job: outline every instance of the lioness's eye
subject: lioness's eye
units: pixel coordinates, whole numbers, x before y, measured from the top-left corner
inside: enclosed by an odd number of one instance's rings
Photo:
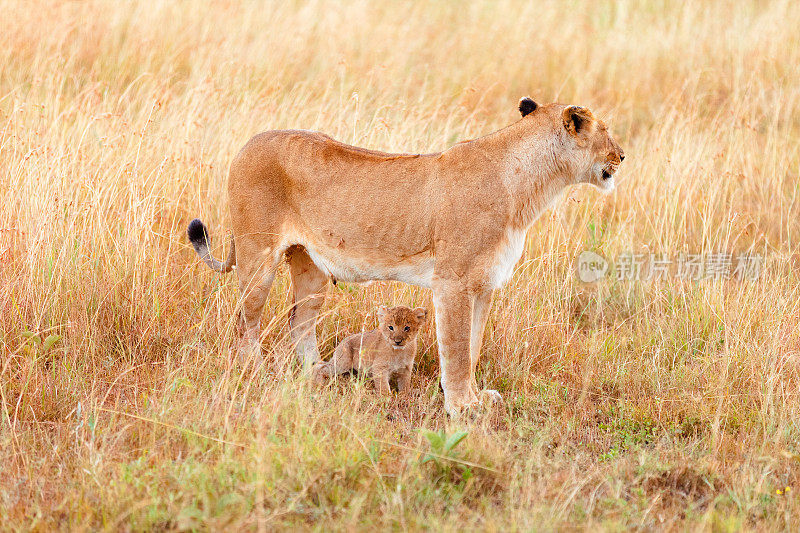
[[[410,327],[409,326],[405,326],[404,330],[407,331],[411,330],[410,329]]]
[[[388,326],[389,330],[392,330],[392,332],[394,328],[393,327],[393,326]]]

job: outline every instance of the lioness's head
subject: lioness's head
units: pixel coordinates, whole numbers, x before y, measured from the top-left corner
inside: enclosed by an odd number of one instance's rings
[[[379,325],[379,329],[391,346],[399,348],[405,346],[408,342],[413,342],[419,329],[424,322],[427,316],[427,309],[420,307],[414,309],[404,306],[398,306],[393,308],[381,307],[378,311]]]
[[[614,175],[619,165],[624,159],[624,152],[612,137],[603,121],[595,117],[589,109],[574,105],[550,104],[539,106],[527,96],[520,101],[519,109],[523,117],[533,117],[546,116],[555,129],[566,151],[562,161],[568,164],[570,173],[574,173],[576,183],[589,183],[604,191],[611,191],[614,187]]]

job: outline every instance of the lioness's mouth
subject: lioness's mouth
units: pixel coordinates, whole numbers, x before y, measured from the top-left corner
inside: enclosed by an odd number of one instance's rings
[[[603,170],[602,174],[602,178],[603,180],[607,180],[611,178],[613,175],[606,170]]]

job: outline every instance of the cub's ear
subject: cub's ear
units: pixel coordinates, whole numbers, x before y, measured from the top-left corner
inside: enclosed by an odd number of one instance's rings
[[[384,320],[387,315],[389,309],[385,306],[381,306],[378,308],[377,315],[380,321]]]
[[[566,130],[573,135],[577,135],[590,127],[594,120],[594,117],[589,109],[579,106],[567,106],[562,113],[563,124]]]
[[[531,98],[527,97],[523,97],[519,103],[519,110],[523,118],[524,117],[537,109],[538,105]]]
[[[419,307],[412,310],[418,322],[423,322],[427,317],[427,309],[423,307]]]

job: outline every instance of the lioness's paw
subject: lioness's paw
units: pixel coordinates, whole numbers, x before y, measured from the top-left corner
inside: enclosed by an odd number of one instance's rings
[[[485,413],[503,402],[502,396],[498,391],[490,389],[485,389],[476,394],[473,392],[465,396],[464,401],[459,402],[457,398],[446,398],[445,403],[445,410],[451,418],[458,419],[475,420]]]
[[[254,343],[243,341],[240,342],[236,351],[236,358],[239,365],[243,368],[251,367],[254,368],[258,367],[262,360],[261,346],[260,343]]]
[[[480,408],[481,404],[478,398],[470,390],[470,393],[461,397],[455,397],[446,395],[444,404],[445,410],[450,417],[455,419],[464,418],[474,418],[476,411]]]
[[[498,391],[491,389],[485,389],[480,392],[480,399],[482,404],[492,405],[501,404],[503,401],[502,395]]]

